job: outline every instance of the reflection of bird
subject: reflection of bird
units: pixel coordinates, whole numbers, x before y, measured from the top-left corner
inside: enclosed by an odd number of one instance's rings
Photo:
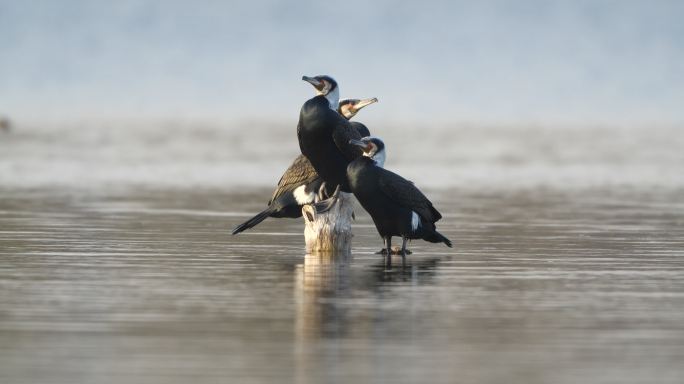
[[[382,168],[385,160],[385,145],[381,140],[375,137],[365,137],[360,140],[350,139],[350,143],[363,148],[363,156],[350,163],[347,170],[350,187],[359,202],[371,216],[379,233],[383,238],[388,255],[387,260],[387,267],[391,266],[391,236],[402,236],[402,255],[405,259],[407,239],[420,239],[437,243],[442,242],[451,247],[451,241],[438,232],[434,223],[442,217],[423,193],[415,187],[413,183],[394,173]]]
[[[356,130],[351,128],[350,123],[334,111],[338,108],[339,98],[339,88],[335,80],[328,76],[321,76],[311,77],[303,76],[303,79],[313,85],[318,95],[305,102],[301,108],[297,132],[299,144],[302,154],[307,157],[318,174],[326,184],[326,191],[329,195],[338,185],[342,192],[351,192],[346,176],[346,168],[349,162],[360,156],[361,152],[358,148],[348,142],[352,139],[358,139],[362,137]]]
[[[233,229],[232,234],[236,234],[259,224],[268,217],[283,218],[296,218],[302,216],[302,206],[313,203],[318,189],[322,186],[322,181],[307,158],[300,154],[286,170],[279,181],[267,208],[245,222]],[[351,119],[364,107],[376,102],[378,98],[368,99],[346,99],[339,102],[338,112],[347,119]],[[361,134],[368,132],[368,128],[363,124],[355,122],[351,126]]]
[[[431,257],[411,260],[406,262],[401,270],[396,273],[387,273],[385,263],[373,264],[366,270],[372,273],[373,277],[371,289],[382,289],[384,284],[389,283],[412,282],[412,283],[425,284],[430,283],[437,274],[436,271],[442,258]]]

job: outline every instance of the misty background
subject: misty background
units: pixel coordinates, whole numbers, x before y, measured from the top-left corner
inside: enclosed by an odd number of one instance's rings
[[[330,74],[338,80],[342,97],[378,97],[380,102],[362,110],[355,119],[363,122],[388,145],[387,166],[425,187],[505,187],[667,186],[684,187],[681,174],[684,114],[684,3],[675,1],[429,1],[425,2],[369,1],[322,2],[312,1],[0,1],[0,115],[12,123],[11,134],[0,134],[0,185],[21,187],[126,185],[239,187],[250,186],[272,187],[299,150],[295,132],[300,106],[314,94],[311,86],[300,79],[302,75]]]
[[[177,117],[235,119],[276,119],[294,123],[302,102],[312,94],[309,86],[300,81],[301,75],[330,74],[339,81],[343,97],[379,97],[381,104],[363,112],[365,120],[431,122],[475,121],[502,122],[682,123],[684,116],[684,23],[684,3],[673,1],[429,1],[425,2],[367,1],[330,2],[261,0],[257,1],[4,1],[0,1],[0,111],[17,119],[72,119],[84,117]]]

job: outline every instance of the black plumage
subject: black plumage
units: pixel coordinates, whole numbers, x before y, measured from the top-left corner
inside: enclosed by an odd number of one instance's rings
[[[281,177],[266,209],[233,229],[232,234],[236,234],[259,224],[268,217],[283,218],[297,218],[302,216],[302,205],[313,203],[317,193],[323,182],[310,162],[304,155],[300,154],[294,160]],[[340,101],[338,111],[344,118],[349,119],[356,115],[360,109],[377,101],[376,97],[371,99],[347,99]],[[368,136],[369,132],[365,125],[358,123],[351,126],[362,131],[358,134],[367,133],[362,136]]]
[[[339,103],[339,90],[336,81],[328,76],[317,76],[312,78],[304,76],[303,80],[311,83],[320,94],[305,102],[301,109],[297,132],[299,144],[302,154],[307,157],[316,171],[326,184],[327,192],[331,193],[338,185],[342,192],[351,192],[346,176],[346,169],[349,162],[360,156],[362,152],[356,146],[349,144],[350,140],[358,139],[362,137],[359,132],[352,128],[350,123],[335,111]]]
[[[362,138],[364,137],[371,136],[371,134],[369,130],[364,124],[357,122],[350,122],[351,127],[359,133],[359,134]]]
[[[388,267],[391,263],[391,237],[396,236],[402,237],[402,256],[406,255],[406,243],[408,239],[420,239],[437,243],[442,242],[451,248],[452,242],[437,231],[435,224],[443,216],[436,210],[428,198],[410,181],[394,173],[383,168],[385,152],[384,144],[380,139],[373,137],[366,137],[360,140],[354,140],[350,142],[364,149],[364,156],[352,161],[347,168],[347,174],[351,190],[359,202],[370,215],[380,235],[384,240],[388,255]]]

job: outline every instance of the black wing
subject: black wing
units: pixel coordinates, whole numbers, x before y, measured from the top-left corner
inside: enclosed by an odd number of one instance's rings
[[[349,144],[349,141],[353,139],[358,140],[362,138],[358,131],[351,126],[348,122],[340,117],[340,122],[338,123],[333,131],[333,140],[338,148],[344,155],[349,162],[363,155],[363,152],[361,148],[355,145]]]
[[[380,168],[378,183],[381,191],[389,198],[398,204],[414,211],[424,219],[433,223],[441,219],[441,215],[433,206],[427,197],[410,181],[394,173]]]
[[[300,154],[287,169],[280,179],[271,199],[269,205],[276,199],[285,193],[290,192],[302,185],[314,182],[319,177],[309,160],[304,155]]]
[[[366,137],[371,135],[371,134],[368,128],[363,124],[359,122],[352,121],[351,123],[350,121],[351,126],[358,132],[361,137]]]

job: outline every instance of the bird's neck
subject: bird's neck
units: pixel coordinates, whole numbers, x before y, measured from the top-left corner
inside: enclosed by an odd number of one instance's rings
[[[335,111],[337,111],[339,106],[339,102],[340,96],[339,91],[339,87],[335,87],[334,89],[329,92],[324,96],[327,100],[331,109]]]
[[[384,168],[385,158],[385,152],[383,149],[382,151],[375,153],[370,159],[374,161],[376,166],[381,167],[379,168]]]

